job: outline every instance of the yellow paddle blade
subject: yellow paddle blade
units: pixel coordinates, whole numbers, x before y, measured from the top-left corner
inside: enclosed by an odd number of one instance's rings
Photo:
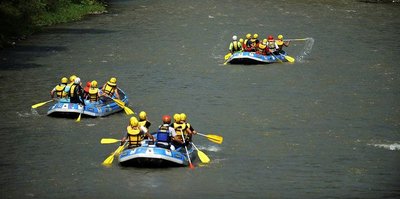
[[[102,138],[101,140],[101,144],[110,144],[119,142],[122,141],[117,139],[111,138]]]
[[[225,58],[225,60],[229,59],[232,54],[231,53],[227,53],[229,54],[226,54],[224,58]]]
[[[130,109],[130,108],[125,106],[124,109],[124,110],[127,115],[131,115],[135,113]]]
[[[209,163],[210,161],[209,157],[204,153],[202,151],[198,150],[198,154],[197,152],[199,159],[200,159],[202,163]]]
[[[200,133],[198,133],[196,134],[204,137],[207,137],[209,140],[218,144],[222,144],[223,140],[223,137],[222,136],[214,135],[207,135]]]
[[[80,113],[78,118],[77,118],[76,122],[80,122],[81,118],[81,115],[83,114]]]
[[[112,154],[105,159],[102,164],[107,166],[111,164],[112,164],[112,163],[114,159],[114,153]]]
[[[211,141],[215,143],[222,144],[223,140],[223,137],[216,135],[206,135],[207,138]]]
[[[293,63],[295,62],[295,59],[294,58],[289,56],[285,56],[285,58],[288,62]]]
[[[30,107],[34,108],[37,108],[44,105],[45,104],[49,102],[53,101],[53,98],[52,100],[48,100],[48,101],[35,104]]]

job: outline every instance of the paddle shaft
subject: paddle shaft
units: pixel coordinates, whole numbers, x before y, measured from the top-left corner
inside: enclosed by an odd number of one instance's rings
[[[47,101],[39,103],[38,103],[34,105],[30,106],[33,108],[37,108],[44,105],[45,104],[54,100],[55,99],[52,99]]]
[[[309,38],[305,38],[301,39],[285,39],[282,41],[304,41],[308,39]]]
[[[188,151],[185,140],[182,129],[181,131],[181,135],[183,140],[183,142],[186,152],[189,164],[189,167],[192,169],[195,167],[192,165],[190,157]]]

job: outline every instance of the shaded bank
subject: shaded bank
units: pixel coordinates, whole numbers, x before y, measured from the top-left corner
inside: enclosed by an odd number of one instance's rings
[[[101,13],[105,11],[105,2],[102,0],[45,0],[41,1],[29,0],[28,1],[22,0],[18,0],[14,1],[4,1],[0,3],[0,49],[13,44],[18,40],[22,39],[31,34],[37,31],[42,27],[81,19],[84,15]]]

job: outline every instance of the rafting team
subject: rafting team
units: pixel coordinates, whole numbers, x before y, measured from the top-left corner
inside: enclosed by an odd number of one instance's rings
[[[102,86],[100,90],[98,87],[98,84],[96,80],[90,81],[92,82],[87,82],[86,87],[82,89],[82,83],[79,77],[72,75],[69,80],[65,77],[61,77],[61,83],[55,86],[50,92],[50,94],[53,99],[57,99],[61,101],[73,103],[79,103],[84,105],[86,103],[97,103],[104,98],[109,98],[113,97],[119,99],[119,95],[116,82],[117,82],[117,78],[113,77]]]
[[[186,120],[187,117],[185,113],[177,113],[173,115],[174,123],[171,123],[171,116],[165,114],[162,118],[163,124],[159,126],[156,138],[150,134],[149,129],[152,123],[148,121],[146,112],[142,111],[139,114],[139,120],[134,116],[130,118],[127,128],[127,135],[122,139],[121,144],[122,146],[126,141],[128,149],[140,146],[142,141],[145,139],[157,140],[157,146],[173,150],[190,143],[193,135],[197,133],[193,128]],[[61,83],[55,86],[50,92],[51,97],[58,100],[73,103],[79,103],[83,104],[88,103],[96,103],[100,101],[103,96],[110,98],[112,97],[119,98],[117,86],[117,79],[113,77],[103,85],[101,89],[98,88],[98,84],[96,80],[87,83],[85,88],[82,88],[82,84],[80,78],[73,74],[68,80],[65,76],[61,78]]]
[[[284,46],[288,48],[290,41],[284,41],[283,39],[283,35],[278,35],[277,40],[274,40],[274,36],[270,35],[266,38],[262,40],[262,43],[258,38],[258,34],[254,34],[253,36],[249,33],[247,33],[245,41],[241,38],[237,41],[237,37],[235,34],[232,38],[233,41],[232,41],[229,46],[229,51],[228,55],[230,56],[229,53],[232,54],[236,52],[254,52],[257,54],[265,55],[269,55],[273,54],[278,55],[282,53],[284,53],[283,48]]]
[[[191,124],[186,121],[187,117],[185,113],[177,113],[173,115],[174,123],[171,123],[171,116],[167,115],[162,116],[162,124],[159,126],[155,137],[150,133],[149,128],[151,124],[147,119],[147,114],[142,110],[139,114],[139,120],[134,116],[130,118],[129,123],[127,127],[127,132],[126,136],[121,139],[121,145],[127,144],[127,148],[133,148],[141,146],[141,142],[145,139],[149,139],[153,141],[157,140],[156,146],[168,149],[175,150],[175,149],[189,144],[192,140],[192,135],[197,134]]]

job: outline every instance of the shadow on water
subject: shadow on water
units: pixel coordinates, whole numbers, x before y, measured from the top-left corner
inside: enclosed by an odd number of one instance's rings
[[[41,67],[42,65],[33,62],[38,58],[50,56],[54,55],[60,52],[68,51],[68,47],[64,46],[34,45],[26,43],[21,43],[20,45],[5,49],[0,52],[0,70],[14,70],[16,71],[24,69]],[[40,34],[43,35],[55,36],[61,34],[71,35],[94,34],[108,34],[116,31],[102,29],[84,28],[69,28],[51,27],[43,30]],[[47,38],[50,40],[52,38]]]
[[[61,51],[66,51],[67,49],[66,47],[56,46],[46,46],[26,45],[22,45],[15,48],[4,50],[1,53],[0,70],[20,70],[24,69],[41,67],[43,65],[35,63],[32,63],[36,58],[48,56]]]
[[[116,32],[116,31],[101,29],[93,29],[75,28],[48,28],[41,33],[42,34],[80,34],[104,34]]]
[[[369,3],[400,3],[400,0],[359,0],[360,2]]]

